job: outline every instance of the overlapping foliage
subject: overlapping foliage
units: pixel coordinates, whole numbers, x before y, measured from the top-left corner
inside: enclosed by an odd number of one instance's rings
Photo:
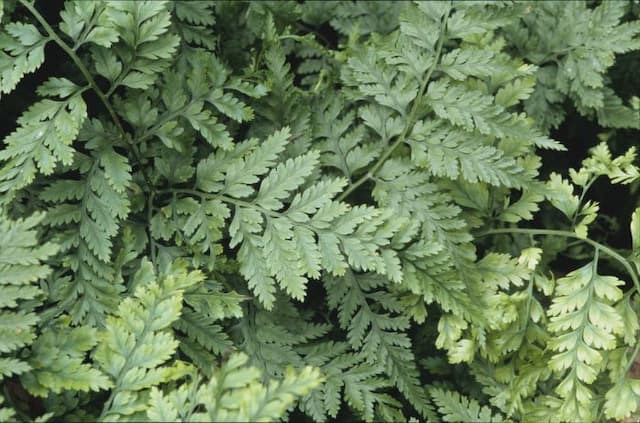
[[[640,52],[640,20],[633,2],[349,2],[69,1],[53,12],[37,0],[0,0],[0,101],[9,111],[26,92],[29,101],[0,143],[0,383],[0,420],[268,421],[283,419],[394,421],[594,420],[628,417],[640,408],[640,383],[630,371],[639,354],[640,208],[630,218],[631,249],[614,249],[601,234],[629,216],[606,216],[591,195],[593,187],[606,182],[635,193],[640,174],[634,146],[624,151],[622,137],[639,136],[640,102],[633,92],[618,92],[610,74],[618,58]],[[576,113],[602,127],[601,141],[581,140],[584,146],[564,145],[549,132]],[[579,167],[548,170],[541,157],[567,157],[567,151],[588,154]]]

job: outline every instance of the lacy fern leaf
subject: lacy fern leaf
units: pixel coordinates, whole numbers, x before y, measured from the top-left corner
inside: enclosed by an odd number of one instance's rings
[[[179,361],[166,365],[162,365],[174,355],[178,344],[169,328],[179,317],[181,309],[184,290],[200,282],[203,276],[200,272],[188,272],[179,269],[168,275],[159,283],[153,282],[137,287],[134,297],[127,298],[119,305],[117,315],[108,317],[105,328],[99,335],[99,344],[94,353],[96,363],[110,378],[115,386],[103,408],[100,419],[113,419],[122,416],[135,416],[135,413],[146,410],[146,399],[150,388],[169,381],[179,379],[187,373],[189,366]]]
[[[447,391],[437,388],[435,388],[429,391],[434,401],[438,406],[438,410],[443,416],[443,421],[448,422],[455,422],[459,421],[472,422],[500,422],[504,419],[498,414],[494,414],[489,407],[480,407],[477,401],[469,399],[455,392]]]
[[[602,276],[597,274],[597,261],[594,261],[560,279],[557,284],[557,295],[549,309],[550,320],[549,329],[559,335],[549,341],[549,345],[556,353],[549,362],[549,367],[556,372],[561,372],[566,375],[556,391],[565,400],[559,411],[563,419],[569,420],[571,416],[590,417],[590,399],[592,395],[589,387],[596,379],[599,364],[603,358],[601,351],[612,350],[616,344],[616,335],[621,334],[623,330],[623,319],[609,304],[621,298],[622,293],[618,286],[624,283],[613,276]]]
[[[633,141],[640,123],[639,85],[634,71],[640,50],[639,2],[560,1],[285,2],[0,0],[0,290],[0,420],[48,421],[273,421],[277,420],[450,421],[563,421],[637,418],[639,409],[640,222],[636,201],[640,171]],[[578,168],[564,169],[572,157],[585,157]]]
[[[21,374],[32,368],[26,361],[15,356],[22,348],[32,343],[36,337],[35,327],[39,319],[34,309],[43,292],[35,283],[48,276],[52,269],[43,262],[57,252],[58,246],[52,243],[46,243],[39,245],[37,227],[44,217],[44,214],[35,214],[27,218],[16,221],[9,220],[5,215],[0,215],[0,286],[2,290],[2,298],[0,302],[2,323],[0,330],[2,337],[0,344],[0,378],[4,378]]]

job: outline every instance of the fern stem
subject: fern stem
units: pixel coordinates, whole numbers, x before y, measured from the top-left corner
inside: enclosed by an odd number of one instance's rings
[[[347,188],[341,195],[337,197],[337,201],[342,201],[352,192],[368,180],[372,178],[379,169],[399,145],[403,143],[411,132],[416,123],[418,110],[426,91],[429,82],[439,62],[443,47],[446,29],[450,11],[450,8],[444,16],[440,27],[440,31],[433,64],[429,69],[425,77],[417,94],[407,119],[407,124],[403,132],[396,140],[383,154],[368,172]]]
[[[154,240],[151,228],[151,223],[153,215],[153,202],[155,197],[155,193],[151,192],[147,200],[147,229],[149,240],[149,250],[151,262],[153,266],[154,270],[158,271],[156,262],[157,260],[157,246]]]
[[[640,292],[640,281],[635,271],[627,259],[612,249],[596,241],[586,238],[581,238],[573,232],[561,230],[547,229],[508,228],[502,228],[498,229],[493,229],[477,234],[476,237],[481,237],[500,234],[524,234],[550,236],[559,236],[578,240],[589,244],[622,264],[632,280],[636,291]]]
[[[598,178],[597,176],[593,177],[592,177],[584,187],[578,201],[578,206],[576,211],[572,219],[572,226],[575,226],[578,217],[582,207],[584,199],[588,191]]]
[[[48,34],[49,38],[55,42],[72,60],[98,97],[110,116],[122,138],[131,146],[132,152],[136,160],[139,164],[144,178],[150,190],[154,191],[153,185],[145,167],[142,164],[142,160],[140,155],[128,134],[124,129],[120,120],[105,94],[99,87],[89,71],[74,50],[74,49],[65,43],[32,4],[26,0],[19,0],[22,5],[26,7],[29,11],[42,26]]]

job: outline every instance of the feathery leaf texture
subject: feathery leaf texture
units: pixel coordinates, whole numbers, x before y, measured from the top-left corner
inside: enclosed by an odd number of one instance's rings
[[[179,344],[169,327],[180,317],[184,290],[202,281],[203,276],[199,271],[187,272],[178,268],[159,282],[152,281],[137,287],[133,297],[127,298],[120,303],[116,314],[107,318],[104,329],[98,336],[98,345],[94,354],[96,363],[103,372],[107,374],[114,386],[101,414],[101,419],[112,419],[146,410],[146,402],[151,388],[163,383],[181,378],[189,373],[189,365],[179,361],[164,365],[174,354]]]
[[[34,310],[44,293],[36,283],[50,275],[51,268],[44,262],[58,251],[58,245],[49,242],[41,243],[38,236],[38,224],[44,219],[44,214],[38,213],[19,220],[10,220],[4,214],[0,214],[0,287],[2,291],[2,298],[0,302],[0,332],[1,336],[0,347],[0,378],[5,378],[24,373],[32,369],[29,362],[17,356],[21,349],[33,343],[36,338],[36,325],[40,319]]]
[[[436,1],[236,2],[152,0],[65,1],[58,6],[27,0],[0,0],[0,98],[5,126],[0,149],[0,420],[139,421],[272,421],[286,419],[389,421],[567,421],[635,418],[640,410],[640,388],[637,377],[640,294],[640,209],[621,217],[624,205],[601,203],[609,182],[632,200],[640,178],[636,148],[625,142],[640,126],[640,100],[634,91],[633,65],[640,47],[640,16],[637,2]],[[587,157],[574,169],[549,168],[565,159],[567,148],[549,135],[570,116],[604,127],[596,142],[587,138],[582,145]],[[629,223],[630,250],[616,231]],[[580,154],[580,145],[571,141],[571,154]]]

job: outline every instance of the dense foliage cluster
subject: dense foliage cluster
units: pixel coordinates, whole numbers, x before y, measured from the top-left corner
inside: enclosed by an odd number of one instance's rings
[[[279,419],[395,421],[587,421],[625,418],[640,412],[640,380],[632,370],[640,350],[640,209],[635,194],[640,183],[634,144],[640,140],[640,5],[636,0],[599,2],[563,1],[358,2],[64,1],[0,0],[0,100],[4,117],[0,157],[0,420],[270,421]],[[597,130],[578,140],[558,136],[572,121],[590,125]],[[625,204],[598,204],[614,184]]]

